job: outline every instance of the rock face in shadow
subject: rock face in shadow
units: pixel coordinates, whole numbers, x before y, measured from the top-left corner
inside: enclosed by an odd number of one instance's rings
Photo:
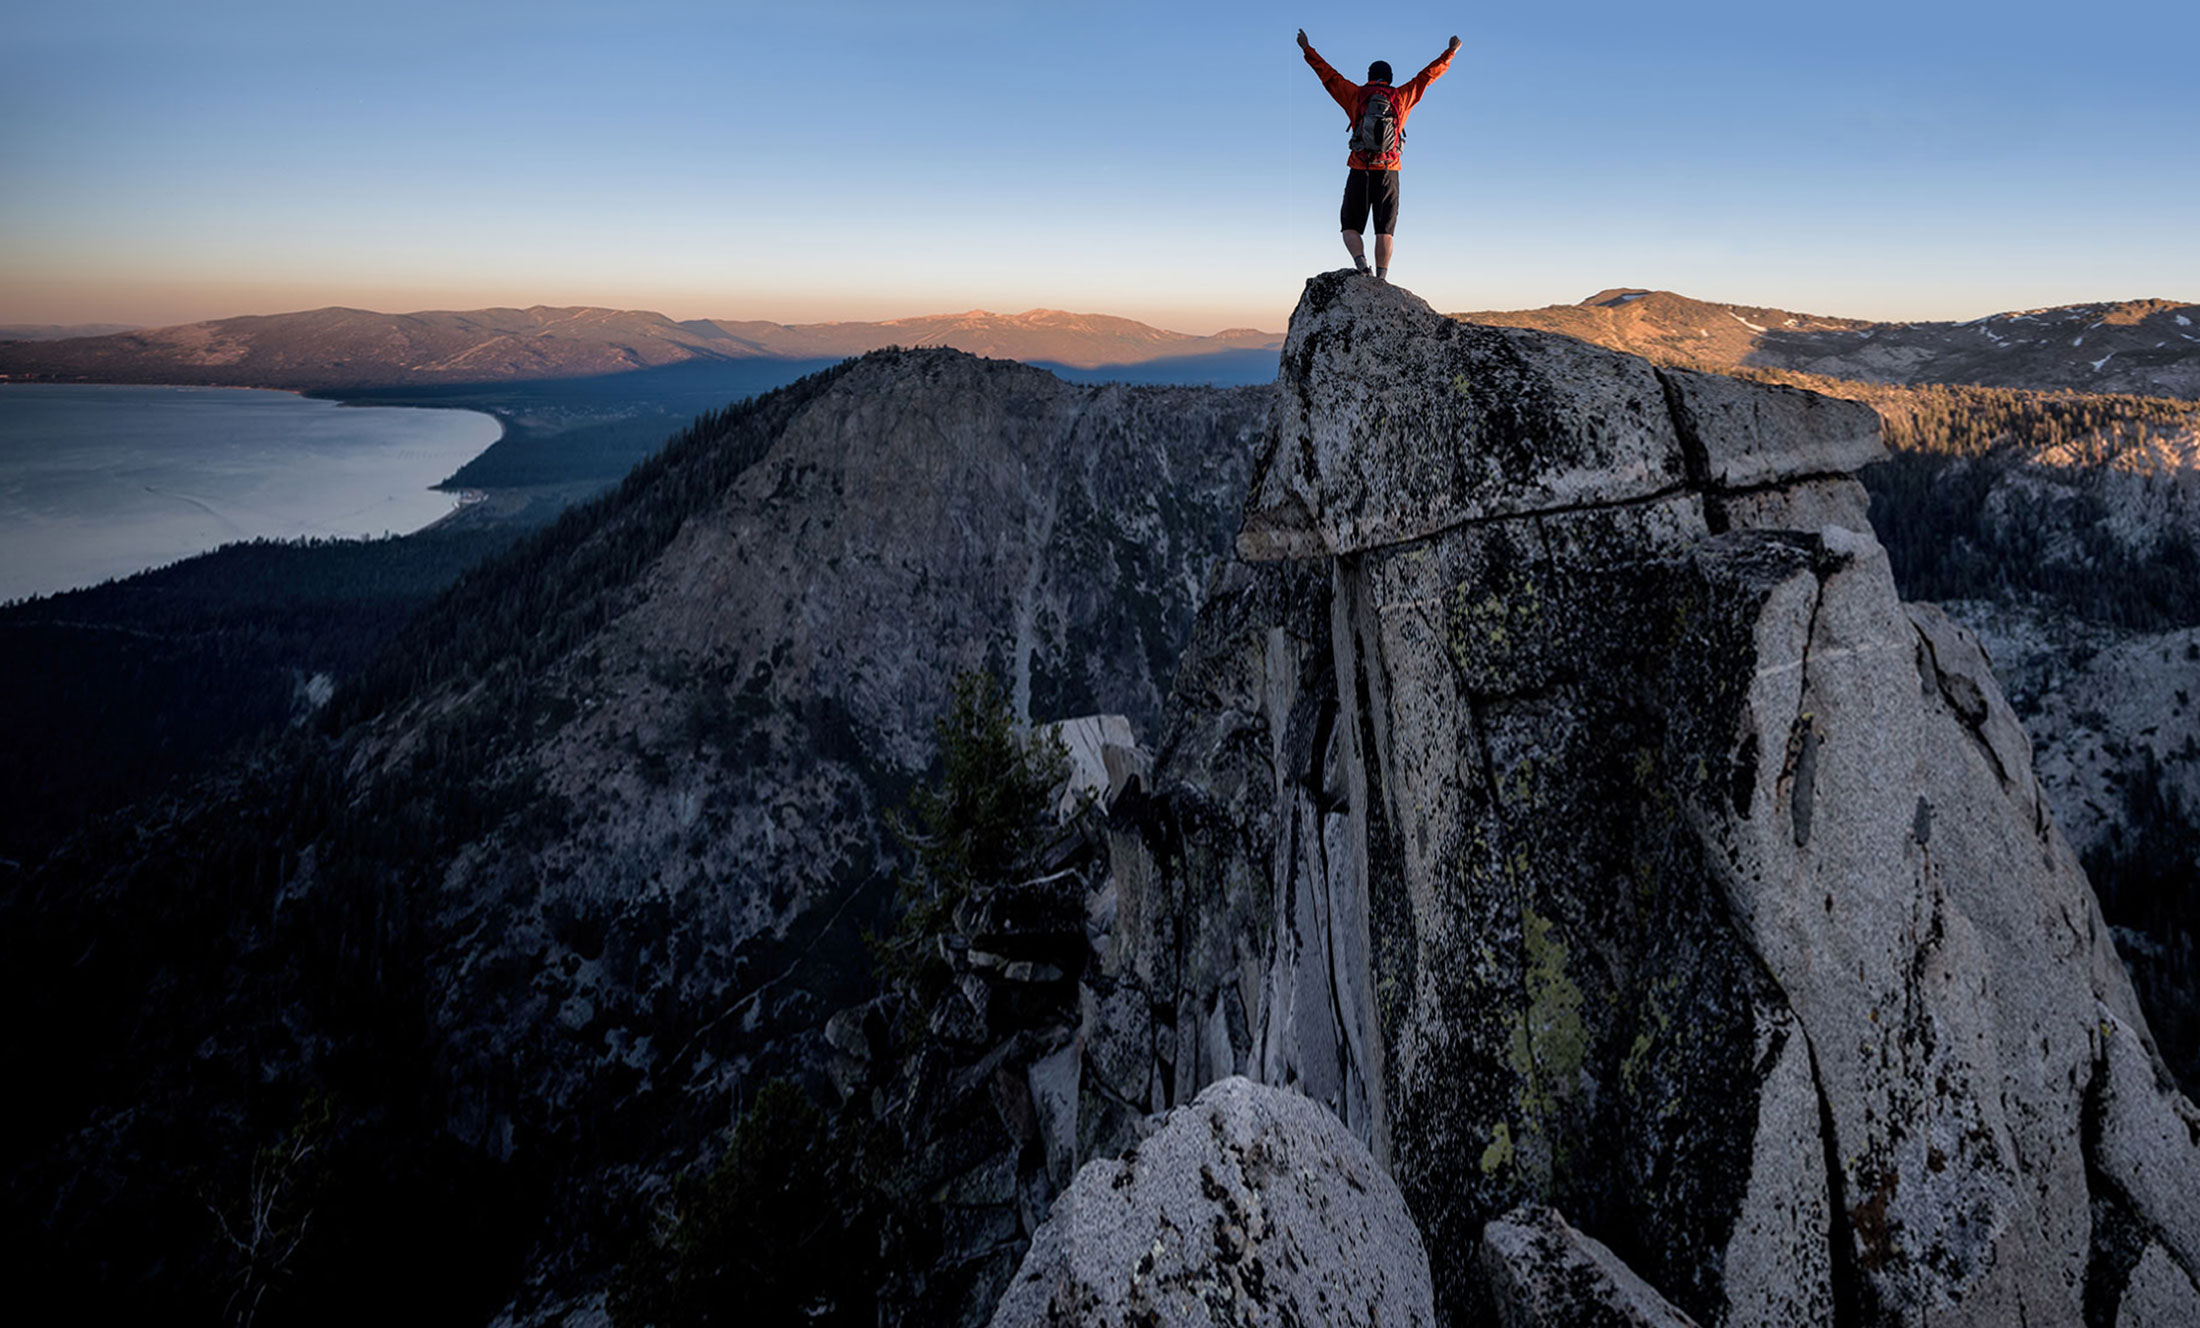
[[[1496,1319],[1501,1328],[1540,1328],[1544,1325],[1569,1325],[1573,1328],[1695,1328],[1694,1321],[1674,1308],[1602,1244],[1576,1230],[1553,1210],[1525,1205],[1485,1225],[1479,1253],[1481,1269],[1497,1307]]]
[[[1169,1113],[1154,1134],[1118,1160],[1090,1162],[1059,1201],[994,1315],[994,1328],[1048,1325],[1274,1325],[1364,1323],[1410,1327],[1435,1323],[1425,1250],[1397,1187],[1335,1117],[1298,1095],[1232,1076],[1205,1089],[1193,1103]]]
[[[1266,394],[1069,385],[1042,371],[941,350],[875,354],[812,386],[755,458],[604,605],[602,626],[527,681],[532,705],[549,713],[516,741],[507,765],[532,783],[526,814],[492,825],[443,867],[431,924],[439,1043],[449,1064],[454,1134],[492,1141],[585,1129],[662,1148],[771,1075],[802,1072],[835,1005],[868,993],[863,929],[876,926],[896,850],[880,820],[934,757],[934,727],[958,672],[985,667],[1004,683],[1019,713],[1047,718],[1107,709],[1151,731],[1207,569],[1224,549]],[[407,711],[361,746],[378,773],[403,771],[431,725]]]
[[[434,1211],[465,1237],[531,1245],[522,1256],[434,1242],[517,1322],[551,1320],[566,1297],[593,1294],[680,1173],[719,1157],[740,1105],[782,1075],[822,1098],[878,1021],[830,1019],[876,990],[863,933],[885,923],[899,849],[881,821],[936,758],[936,730],[959,672],[987,667],[1027,715],[1119,714],[1150,738],[1209,571],[1227,555],[1269,392],[1070,385],[1043,371],[942,350],[880,352],[702,419],[617,489],[469,576],[416,620],[378,680],[345,689],[331,708],[352,717],[52,862],[0,899],[22,1021],[76,1065],[0,1175],[0,1201],[55,1249],[98,1269],[108,1317],[143,1317],[131,1295],[189,1318],[218,1314],[182,1303],[226,1269],[203,1194],[232,1161],[239,1176],[332,1098],[371,1135],[350,1154],[368,1199],[320,1205],[304,1250],[331,1286],[378,1256],[354,1231],[413,1238],[375,1206]],[[1014,1156],[957,1191],[972,1247],[1021,1253]],[[1031,1112],[1018,1092],[995,1120],[957,1119],[976,1150],[1016,1149]],[[997,950],[1004,988],[1077,991],[1040,956]],[[985,1101],[992,1069],[943,1085],[920,1104]],[[1083,948],[1082,887],[1067,907],[1067,938]]]
[[[1878,455],[1874,418],[1863,407],[1669,369],[1548,334],[1459,325],[1400,290],[1336,273],[1311,280],[1291,326],[1271,429],[1238,544],[1181,663],[1150,801],[1114,842],[1113,929],[1086,980],[1081,1138],[1121,1141],[1134,1119],[1234,1073],[1298,1090],[1334,1112],[1397,1178],[1429,1245],[1440,1313],[1470,1323],[1495,1309],[1472,1253],[1490,1220],[1524,1202],[1553,1206],[1702,1324],[2113,1322],[2124,1294],[2183,1296],[2200,1257],[2200,1152],[2191,1109],[2167,1084],[2086,881],[2043,804],[2022,735],[1973,639],[1933,609],[1899,602],[1851,472]]]

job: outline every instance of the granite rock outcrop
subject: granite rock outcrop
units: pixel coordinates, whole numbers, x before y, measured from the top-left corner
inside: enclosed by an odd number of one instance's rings
[[[1607,1248],[1572,1227],[1552,1209],[1525,1204],[1485,1225],[1478,1257],[1493,1298],[1499,1328],[1695,1328],[1694,1321],[1671,1306]]]
[[[1155,1132],[1117,1159],[1089,1162],[1058,1201],[992,1319],[995,1328],[1072,1323],[1094,1327],[1228,1324],[1245,1326],[1363,1323],[1415,1328],[1435,1323],[1426,1252],[1397,1187],[1336,1117],[1299,1095],[1230,1076],[1157,1122]]]
[[[1299,1090],[1333,1111],[1398,1179],[1432,1252],[1439,1313],[1459,1323],[1494,1312],[1493,1285],[1471,1256],[1490,1221],[1524,1203],[1551,1206],[1701,1324],[2076,1322],[2115,1314],[2124,1294],[2174,1298],[2192,1273],[2200,1141],[2156,1054],[2086,880],[2042,799],[2022,734],[1972,636],[1935,610],[1899,601],[1852,472],[1880,454],[1869,411],[1807,394],[1663,368],[1554,335],[1456,324],[1402,291],[1337,272],[1311,280],[1292,324],[1268,440],[1232,564],[1217,580],[1180,670],[1150,795],[1113,837],[1112,928],[1084,983],[1081,1138],[1122,1141],[1136,1119],[1234,1073]]]

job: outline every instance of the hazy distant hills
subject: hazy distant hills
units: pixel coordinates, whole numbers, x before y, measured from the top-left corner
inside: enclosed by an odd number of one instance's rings
[[[140,325],[113,323],[72,324],[25,324],[0,324],[0,341],[20,340],[27,341],[43,341],[104,336],[110,334],[135,330]]]
[[[391,314],[343,308],[246,317],[69,339],[0,343],[0,373],[14,378],[330,389],[530,381],[592,377],[697,363],[767,360],[819,361],[844,358],[889,345],[954,348],[985,356],[1092,369],[1280,348],[1282,335],[1245,328],[1196,337],[1121,318],[1040,309],[1006,316],[982,311],[866,323],[779,324],[759,321],[676,320],[651,311],[541,307]]]
[[[1655,359],[1715,370],[1749,367],[1789,369],[1830,377],[1894,383],[1956,383],[2017,388],[2200,398],[2200,306],[2152,299],[1995,314],[1966,322],[1872,322],[1694,300],[1671,292],[1612,288],[1574,305],[1531,310],[1455,314],[1464,321],[1557,331]]]
[[[1038,309],[1006,316],[981,310],[871,323],[831,323],[788,326],[764,322],[715,321],[682,325],[712,328],[737,342],[754,347],[754,354],[789,357],[852,356],[890,343],[910,348],[942,346],[986,357],[1058,363],[1082,369],[1233,351],[1281,349],[1283,334],[1244,328],[1228,329],[1210,336],[1190,336],[1118,317]]]
[[[776,361],[808,368],[889,345],[948,348],[1064,369],[1074,379],[1137,366],[1139,379],[1256,382],[1271,374],[1282,334],[1246,328],[1197,337],[1111,316],[1036,309],[1013,315],[974,311],[885,321],[797,324],[710,319],[677,321],[651,311],[538,307],[393,314],[337,308],[132,330],[0,325],[0,376],[23,379],[210,384],[332,391],[573,380],[656,370],[767,369]],[[1462,320],[1556,331],[1656,359],[1709,369],[1777,368],[1879,383],[1945,383],[2200,398],[2200,306],[2152,299],[1995,314],[1966,322],[1878,322],[1696,300],[1670,292],[1610,288],[1572,306],[1456,314]]]

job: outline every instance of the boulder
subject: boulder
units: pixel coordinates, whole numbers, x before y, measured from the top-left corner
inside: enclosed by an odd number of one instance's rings
[[[1437,316],[1404,289],[1332,273],[1309,282],[1283,350],[1283,382],[1271,421],[1270,452],[1255,477],[1237,548],[1248,559],[1343,554],[1419,538],[1467,521],[1536,510],[1635,500],[1678,486],[1685,472],[1681,445],[1658,377],[1646,361],[1567,338],[1466,324]]]
[[[2150,1243],[2125,1282],[2114,1321],[2116,1328],[2163,1328],[2168,1325],[2200,1325],[2200,1288],[2163,1246]]]
[[[1151,756],[1139,743],[1128,719],[1122,715],[1091,715],[1040,725],[1038,732],[1061,742],[1070,772],[1057,801],[1057,815],[1065,822],[1087,803],[1109,806],[1130,786],[1150,774]]]
[[[1523,1206],[1491,1222],[1484,1229],[1479,1248],[1479,1263],[1492,1289],[1500,1328],[1696,1328],[1695,1321],[1669,1304],[1604,1245],[1576,1230],[1548,1207]]]
[[[2101,1184],[2142,1215],[2175,1262],[2191,1277],[2200,1269],[2200,1109],[2168,1088],[2166,1073],[2130,1022],[2104,1006],[2097,1009],[2098,1063],[2093,1081],[2095,1145],[2092,1160]]]
[[[1867,407],[1794,389],[1675,369],[1559,335],[1471,324],[1443,317],[1403,289],[1334,272],[1311,280],[1290,325],[1267,456],[1255,476],[1237,549],[1247,559],[1347,554],[1411,542],[1469,522],[1630,503],[1689,488],[1738,494],[1808,478],[1841,478],[1884,456],[1876,415]]]
[[[1716,490],[1733,491],[1768,485],[1791,487],[1806,476],[1846,477],[1887,456],[1875,412],[1856,403],[1790,387],[1751,383],[1723,375],[1663,367],[1656,372],[1665,387],[1673,421],[1688,454],[1701,457],[1698,478]]]
[[[994,1315],[995,1328],[1047,1325],[1280,1325],[1356,1323],[1408,1326],[1435,1324],[1426,1253],[1398,1190],[1339,1121],[1303,1097],[1234,1076],[1209,1086],[1193,1103],[1170,1112],[1155,1132],[1119,1160],[1090,1162],[1056,1203]]]

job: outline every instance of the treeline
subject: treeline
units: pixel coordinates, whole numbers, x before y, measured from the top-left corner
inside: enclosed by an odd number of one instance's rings
[[[664,442],[675,426],[675,415],[662,408],[569,423],[563,427],[545,427],[517,414],[499,415],[505,431],[499,441],[462,466],[444,484],[452,488],[508,488],[616,480]]]
[[[432,530],[396,539],[242,543],[124,580],[0,608],[0,751],[0,859],[34,861],[86,817],[124,805],[204,768],[294,717],[305,701],[305,685],[315,674],[342,677],[361,669],[412,615],[472,565],[505,548],[517,534],[509,528]]]
[[[2191,530],[2169,528],[2136,545],[2116,531],[2116,496],[2086,476],[2066,476],[2067,484],[2019,486],[2004,483],[2011,461],[1898,451],[1860,476],[1871,496],[1871,524],[1888,553],[1897,586],[1906,599],[1931,601],[1978,600],[2048,607],[2074,620],[2129,631],[2161,632],[2200,625],[2200,553]]]
[[[433,819],[391,797],[353,798],[340,746],[296,732],[182,794],[97,820],[0,894],[0,995],[13,1013],[0,1054],[41,1083],[16,1116],[8,1165],[0,1174],[0,1227],[27,1271],[31,1317],[119,1322],[482,1323],[504,1301],[541,1210],[540,1181],[523,1159],[502,1163],[451,1138],[439,1089],[418,885]],[[405,1278],[373,1277],[368,1269],[405,1268]]]
[[[1736,369],[1732,375],[1748,380],[1796,387],[1869,405],[1881,416],[1889,449],[1946,456],[1977,457],[2008,451],[2034,456],[2049,451],[2063,452],[2064,464],[2103,465],[2139,448],[2200,433],[2200,402],[2131,395],[2033,391],[1970,385],[1870,383],[1775,369]]]
[[[2163,631],[2200,624],[2200,532],[2171,522],[2140,540],[2118,527],[2121,484],[2144,482],[2117,470],[2149,471],[2155,449],[2189,447],[2200,440],[2200,402],[2142,396],[2031,391],[1966,385],[1866,383],[1781,370],[1747,369],[1735,377],[1796,387],[1867,404],[1880,415],[1891,456],[1860,475],[1871,496],[1871,520],[1905,598],[1933,601],[1978,599],[2045,604],[2080,621],[2128,630]]]
[[[2105,838],[2085,855],[2085,869],[2099,895],[2105,918],[2129,934],[2118,937],[2119,947],[2166,1060],[2188,1090],[2200,1083],[2200,887],[2194,879],[2200,868],[2200,829],[2151,748],[2142,742],[2133,744],[2137,765],[2121,780],[2127,819],[2111,826]]]

